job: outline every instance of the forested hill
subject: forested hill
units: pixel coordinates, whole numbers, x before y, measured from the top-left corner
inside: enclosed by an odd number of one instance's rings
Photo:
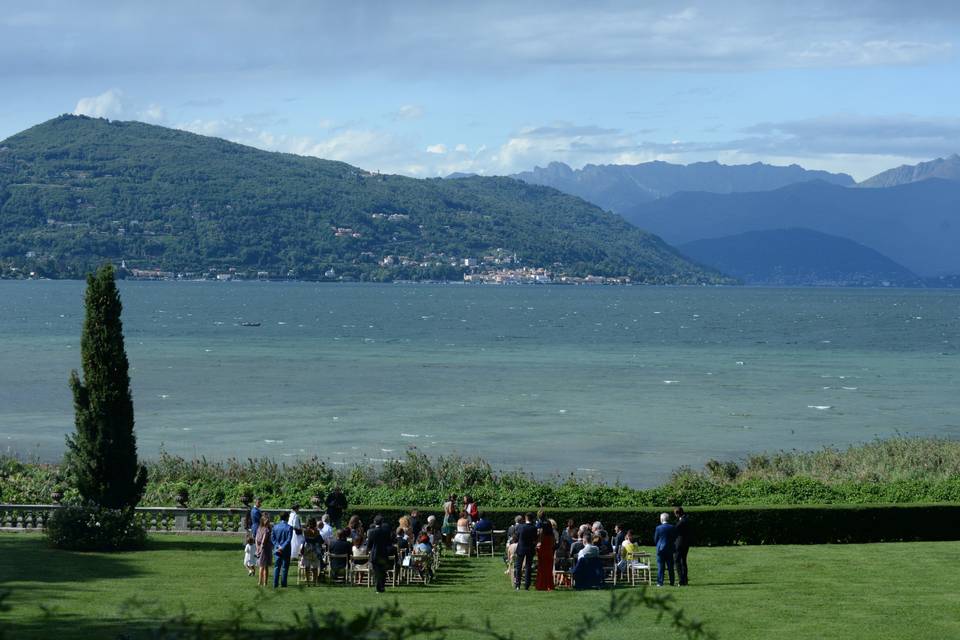
[[[719,282],[722,277],[690,263],[660,239],[575,197],[508,178],[420,179],[373,174],[344,163],[264,151],[217,139],[152,125],[64,115],[0,141],[0,259],[9,274],[11,266],[36,270],[43,275],[78,277],[101,260],[125,261],[128,268],[200,273],[223,272],[306,278],[347,278],[376,280],[458,278],[486,258],[487,268],[541,267],[570,275],[628,276],[635,281],[658,283]]]

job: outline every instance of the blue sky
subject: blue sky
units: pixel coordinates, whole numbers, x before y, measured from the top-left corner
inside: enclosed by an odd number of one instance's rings
[[[796,163],[811,168],[848,172],[860,180],[889,167],[960,153],[960,2],[923,1],[763,2],[320,2],[59,2],[2,0],[0,16],[0,139],[59,114],[73,112],[118,119],[135,119],[217,136],[263,148],[342,160],[366,168],[417,176],[445,175],[453,170],[503,175],[556,160],[579,167],[587,163],[635,163],[649,160]]]

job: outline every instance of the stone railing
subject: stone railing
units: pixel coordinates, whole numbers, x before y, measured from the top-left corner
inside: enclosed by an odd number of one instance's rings
[[[192,533],[199,532],[219,534],[236,533],[243,531],[245,527],[245,520],[249,510],[245,508],[215,508],[137,507],[136,512],[137,520],[150,532]],[[47,518],[56,510],[63,507],[59,505],[28,505],[0,504],[0,530],[11,531],[40,531],[44,529]],[[319,520],[323,511],[302,509],[299,513],[303,522],[312,516]],[[264,510],[263,512],[274,516],[281,510]]]

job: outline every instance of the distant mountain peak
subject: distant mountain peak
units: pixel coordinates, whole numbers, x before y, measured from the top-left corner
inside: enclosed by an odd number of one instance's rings
[[[948,180],[960,181],[960,154],[955,153],[944,158],[939,158],[926,162],[922,162],[915,165],[903,165],[880,173],[859,183],[858,187],[875,188],[890,187],[933,178],[938,178]]]
[[[580,169],[573,169],[561,162],[551,162],[544,168],[539,167],[511,176],[526,182],[547,186],[575,195],[604,208],[621,213],[639,204],[686,191],[702,191],[716,193],[728,193],[772,190],[791,184],[818,179],[843,186],[854,186],[854,181],[849,175],[807,170],[797,165],[777,166],[757,162],[747,165],[725,165],[715,160],[682,165],[657,160],[638,164],[588,164]]]

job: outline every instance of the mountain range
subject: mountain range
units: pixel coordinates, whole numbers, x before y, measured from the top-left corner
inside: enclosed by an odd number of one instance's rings
[[[694,241],[728,236],[753,231],[794,228],[805,228],[851,240],[877,251],[919,275],[934,276],[960,272],[960,182],[933,178],[886,188],[849,188],[819,181],[793,184],[773,191],[725,194],[698,192],[684,192],[638,206],[624,213],[626,219],[661,236],[668,242],[680,245]]]
[[[909,286],[918,284],[920,279],[909,270],[872,249],[847,239],[807,229],[773,229],[775,230],[750,231],[731,236],[699,240],[679,245],[681,252],[702,264],[709,265],[750,284],[776,285],[861,286]]]
[[[932,161],[920,163],[916,165],[903,165],[880,173],[859,183],[859,187],[878,188],[896,186],[913,182],[917,182],[931,178],[937,178],[949,180],[960,181],[960,155],[954,154],[946,158],[938,158]]]
[[[728,282],[721,275],[693,264],[660,239],[587,202],[552,189],[502,177],[475,177],[458,180],[420,179],[373,173],[339,162],[260,150],[218,139],[153,125],[64,115],[0,141],[0,262],[9,269],[35,270],[44,276],[79,277],[104,259],[141,269],[379,280],[410,279],[463,279],[464,272],[484,262],[501,268],[531,267],[574,276],[626,276],[647,283],[689,283]]]
[[[855,185],[853,178],[847,174],[808,170],[797,165],[777,166],[761,163],[746,165],[726,165],[715,162],[701,162],[685,165],[655,161],[631,165],[588,165],[576,170],[561,162],[552,162],[545,168],[540,167],[511,176],[529,183],[553,187],[563,192],[578,196],[611,211],[622,213],[640,204],[666,197],[681,191],[701,191],[717,193],[728,193],[772,190],[795,183],[818,180],[844,186]]]

